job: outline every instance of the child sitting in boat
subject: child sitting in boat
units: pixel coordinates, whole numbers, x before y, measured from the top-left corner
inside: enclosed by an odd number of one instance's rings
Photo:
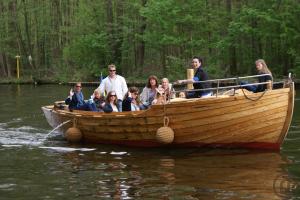
[[[154,105],[159,104],[157,105],[165,104],[166,100],[165,99],[165,94],[163,90],[159,89],[157,89],[156,95],[154,100],[152,101],[152,105]]]
[[[104,112],[108,113],[113,112],[119,112],[118,106],[117,105],[117,101],[116,92],[114,91],[110,91],[107,95],[105,103],[103,107]]]
[[[104,96],[100,95],[100,91],[96,89],[93,94],[92,97],[93,95],[92,101],[93,99],[93,104],[95,105],[95,109],[97,109],[94,111],[103,112],[103,108],[105,104],[105,100]]]
[[[70,90],[68,98],[65,101],[66,104],[69,105],[69,109],[70,111],[77,110],[94,111],[94,109],[92,105],[84,101],[84,97],[82,91],[82,87],[80,82],[79,82],[75,84],[73,89]]]
[[[166,96],[166,100],[169,101],[170,99],[174,99],[175,97],[175,91],[173,87],[172,89],[172,84],[170,84],[168,78],[163,78],[161,81],[161,86],[160,84],[158,88],[160,91],[164,91],[163,92]]]
[[[143,109],[143,107],[139,97],[139,89],[136,87],[130,87],[128,93],[126,94],[122,103],[122,111],[138,111]]]

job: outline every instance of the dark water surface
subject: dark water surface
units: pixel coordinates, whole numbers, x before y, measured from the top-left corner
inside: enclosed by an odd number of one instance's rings
[[[0,85],[0,200],[14,199],[62,199],[66,200],[83,199],[232,199],[300,199],[300,95],[297,95],[292,126],[282,148],[281,152],[261,152],[245,150],[203,149],[150,149],[132,148],[108,145],[93,146],[89,145],[79,145],[73,146],[65,142],[57,133],[51,134],[49,138],[45,140],[45,136],[52,130],[44,118],[40,106],[52,104],[56,100],[62,100],[68,95],[69,86],[49,85],[38,86],[28,85]],[[84,88],[84,93],[87,98],[90,94],[93,88]]]

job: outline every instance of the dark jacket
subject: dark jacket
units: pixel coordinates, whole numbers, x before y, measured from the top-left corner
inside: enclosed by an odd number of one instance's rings
[[[95,98],[93,99],[96,109],[96,111],[101,112],[103,112],[103,108],[102,105],[105,101],[104,98],[100,98],[100,99]]]
[[[122,111],[131,111],[131,106],[132,98],[130,97],[128,97],[124,99],[122,103]]]
[[[265,82],[272,81],[272,77],[268,74],[264,75],[266,76],[262,76],[258,77],[259,84],[260,83]],[[262,92],[266,90],[267,89],[267,85],[265,84],[261,85],[257,85],[256,91],[254,92]]]
[[[131,110],[131,106],[132,98],[131,97],[128,97],[124,99],[122,103],[122,111],[133,111]],[[142,105],[142,104],[138,106],[140,110],[143,110],[144,108]]]
[[[208,80],[208,74],[204,71],[202,67],[200,66],[197,70],[194,76],[194,80],[197,81],[204,81]],[[196,89],[200,89],[211,88],[211,83],[209,82],[205,82],[207,83],[194,83],[193,85],[195,90]],[[206,94],[212,91],[208,90],[204,90],[206,91],[196,91],[195,93],[195,97],[200,97],[204,94]]]
[[[106,114],[107,113],[113,112],[113,109],[111,105],[109,105],[111,104],[106,102],[104,106],[103,105],[103,110]],[[117,105],[118,111],[120,111],[118,107]]]

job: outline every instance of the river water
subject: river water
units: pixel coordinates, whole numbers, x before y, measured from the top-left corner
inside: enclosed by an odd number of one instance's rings
[[[220,149],[150,149],[132,148],[110,145],[71,145],[64,141],[56,131],[47,138],[44,137],[52,130],[46,121],[40,107],[51,104],[57,100],[62,100],[68,95],[69,86],[55,85],[44,85],[40,86],[28,85],[0,85],[0,184],[0,199],[6,200],[13,199],[62,199],[66,200],[85,199],[185,199],[189,200],[202,199],[300,199],[300,95],[296,97],[293,121],[288,135],[280,152],[266,152],[235,149],[230,150]],[[84,88],[84,94],[88,97],[92,92],[93,88]]]

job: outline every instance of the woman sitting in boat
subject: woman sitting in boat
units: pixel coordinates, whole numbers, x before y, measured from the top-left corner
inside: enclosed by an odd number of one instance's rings
[[[105,101],[104,96],[100,95],[100,91],[97,89],[96,89],[93,94],[93,103],[95,106],[95,111],[99,112],[103,112],[103,108],[105,104]]]
[[[180,80],[176,81],[180,84],[185,83],[193,83],[193,87],[195,90],[196,91],[192,91],[186,92],[185,97],[188,98],[200,98],[209,97],[213,95],[212,91],[208,89],[211,88],[211,83],[207,80],[209,80],[207,72],[203,69],[203,62],[202,58],[194,56],[192,62],[192,66],[194,70],[194,76],[192,79],[184,80]],[[207,81],[205,82],[198,82],[200,81]]]
[[[143,107],[140,101],[139,96],[139,91],[137,87],[130,87],[128,93],[126,94],[124,99],[122,103],[122,111],[138,111],[143,109]]]
[[[159,85],[158,89],[164,93],[165,96],[166,94],[166,101],[170,101],[168,100],[173,99],[175,98],[175,91],[173,87],[172,89],[172,84],[170,84],[168,78],[163,78],[161,81],[161,85]]]
[[[273,80],[272,74],[268,67],[267,67],[266,63],[263,59],[259,59],[255,61],[256,67],[258,74],[259,75],[263,75],[265,76],[260,76],[258,78],[258,82],[260,83],[267,82],[267,84],[255,85],[245,86],[242,88],[244,88],[255,93],[260,92],[262,92],[266,90],[267,89],[272,89],[272,78]],[[240,84],[247,84],[247,82],[243,82]]]
[[[73,89],[71,89],[68,97],[65,101],[66,104],[69,105],[69,109],[70,111],[75,110],[81,110],[90,111],[94,111],[92,104],[88,103],[87,103],[84,101],[84,97],[82,91],[82,87],[80,82],[76,83]]]
[[[117,100],[116,93],[115,91],[110,91],[107,95],[105,103],[103,108],[104,112],[108,113],[113,112],[119,112],[117,104]]]
[[[156,76],[152,75],[150,76],[149,76],[147,84],[144,88],[142,92],[140,98],[141,96],[141,101],[143,105],[145,108],[146,109],[151,105],[156,95],[156,90],[158,87],[158,80]]]

